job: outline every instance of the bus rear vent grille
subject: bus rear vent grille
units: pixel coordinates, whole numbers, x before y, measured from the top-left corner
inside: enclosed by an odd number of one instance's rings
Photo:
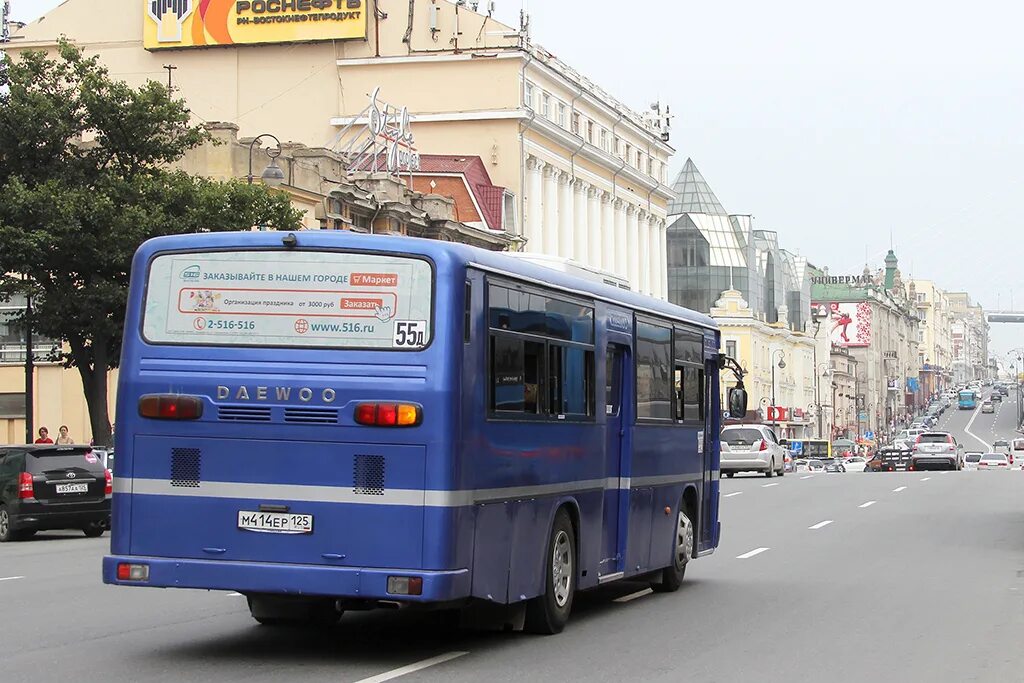
[[[354,459],[353,471],[354,485],[353,490],[356,494],[384,496],[385,461],[384,456],[374,455],[356,455]]]
[[[262,406],[220,406],[218,409],[218,418],[223,421],[254,422],[267,422],[271,421],[271,408]]]
[[[315,424],[337,424],[339,413],[337,409],[299,408],[285,408],[284,419],[286,423]]]
[[[171,486],[176,487],[185,487],[196,488],[200,487],[201,453],[200,449],[194,448],[171,448]]]

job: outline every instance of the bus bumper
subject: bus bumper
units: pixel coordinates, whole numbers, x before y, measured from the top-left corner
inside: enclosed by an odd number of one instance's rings
[[[424,603],[452,601],[470,597],[471,591],[471,577],[468,569],[439,571],[277,564],[127,556],[106,556],[103,560],[103,581],[108,584],[142,587],[183,588],[291,595],[318,595],[330,597]],[[387,592],[388,577],[422,578],[422,595],[396,595]],[[119,580],[117,576],[117,566],[122,563],[148,566],[148,581]]]

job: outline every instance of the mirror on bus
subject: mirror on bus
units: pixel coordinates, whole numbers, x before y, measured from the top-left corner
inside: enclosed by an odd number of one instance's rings
[[[741,418],[745,416],[747,411],[747,393],[744,388],[734,387],[730,389],[728,396],[729,414],[731,418]]]

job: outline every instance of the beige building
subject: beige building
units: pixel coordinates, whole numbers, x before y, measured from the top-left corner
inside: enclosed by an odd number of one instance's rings
[[[780,437],[813,437],[817,435],[815,393],[814,337],[792,329],[781,323],[767,323],[757,316],[738,290],[726,290],[710,312],[721,330],[723,351],[738,361],[747,373],[744,379],[750,402],[750,409],[765,423],[775,423]],[[730,375],[723,374],[721,400],[725,403],[725,393],[732,384]],[[784,409],[781,415],[777,414],[772,420],[771,407]]]
[[[911,303],[916,306],[918,321],[918,364],[922,383],[927,394],[944,391],[953,380],[953,310],[949,294],[928,280],[915,279],[910,282]]]
[[[667,290],[665,237],[667,204],[673,195],[666,185],[669,117],[658,107],[640,114],[530,40],[527,26],[510,27],[449,0],[413,0],[407,4],[346,0],[346,13],[297,7],[295,14],[321,14],[317,21],[262,29],[226,0],[213,0],[201,16],[196,2],[186,17],[150,16],[146,0],[68,0],[40,19],[15,31],[5,48],[12,53],[27,49],[52,51],[62,35],[105,64],[113,77],[137,86],[148,80],[170,82],[200,122],[208,122],[228,146],[195,149],[179,165],[191,172],[219,178],[248,176],[249,142],[265,133],[280,139],[284,188],[304,215],[304,227],[376,230],[384,218],[385,231],[456,239],[492,248],[508,248],[574,261],[640,291],[664,298]],[[444,215],[443,198],[413,193],[418,198],[400,197],[403,210],[383,218],[372,208],[404,192],[377,183],[371,193],[347,183],[354,155],[349,135],[371,123],[370,97],[375,91],[386,102],[409,109],[411,138],[401,141],[403,153],[449,155],[482,160],[491,187],[489,211],[475,205],[478,220],[460,221]],[[89,440],[88,419],[77,371],[45,363],[36,370],[34,422],[51,428],[66,422],[74,436]],[[0,440],[21,441],[24,429],[24,373],[15,347],[0,362]],[[409,173],[407,184],[418,189],[452,186],[451,173]],[[260,176],[269,139],[261,139],[255,148],[254,175]],[[329,26],[327,13],[341,22]]]

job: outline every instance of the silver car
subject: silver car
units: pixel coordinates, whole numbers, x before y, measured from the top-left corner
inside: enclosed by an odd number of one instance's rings
[[[731,425],[724,428],[721,433],[721,472],[729,477],[738,472],[756,472],[763,473],[769,478],[777,474],[783,477],[787,452],[779,442],[772,429],[764,425]]]
[[[937,468],[953,470],[962,470],[964,445],[958,443],[953,435],[947,432],[929,431],[918,436],[913,447],[911,465],[914,470],[923,470]]]

